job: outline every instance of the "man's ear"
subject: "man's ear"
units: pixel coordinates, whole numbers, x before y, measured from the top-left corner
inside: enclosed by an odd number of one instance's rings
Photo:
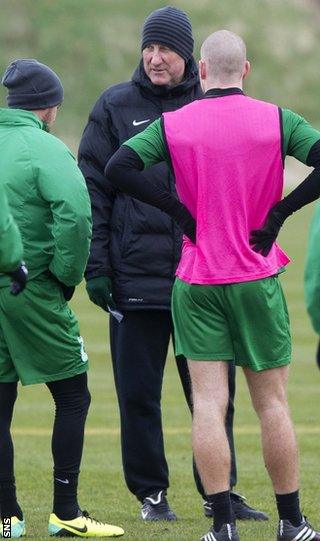
[[[205,60],[204,62],[201,58],[199,61],[199,75],[202,80],[206,79],[207,75],[207,70]]]
[[[243,73],[243,77],[242,78],[244,79],[250,74],[251,68],[250,62],[247,60],[246,60]]]

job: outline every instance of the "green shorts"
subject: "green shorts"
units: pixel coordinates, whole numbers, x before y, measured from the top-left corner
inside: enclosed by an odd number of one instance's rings
[[[286,303],[278,277],[274,276],[259,280],[223,285],[191,285],[177,278],[174,285],[172,300],[172,310],[175,329],[175,341],[176,355],[183,355],[191,360],[234,360],[237,365],[249,368],[254,371],[259,371],[289,364],[291,359],[291,341],[289,319]]]
[[[60,287],[55,281],[43,275],[41,275],[29,281],[24,292],[15,297],[10,292],[9,287],[0,287],[0,382],[14,382],[20,380],[23,385],[48,382],[69,378],[87,371],[88,367],[88,358],[85,352],[76,317],[65,300]]]

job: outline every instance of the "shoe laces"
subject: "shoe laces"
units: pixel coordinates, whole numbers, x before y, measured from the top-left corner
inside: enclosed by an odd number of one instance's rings
[[[94,518],[89,515],[88,511],[84,510],[82,512],[82,516],[88,520],[92,521],[91,522],[96,524],[103,525],[103,522],[100,521]]]
[[[307,516],[306,516],[302,514],[301,517],[301,523],[299,526],[303,525],[308,527],[309,528],[315,531],[314,527],[313,527],[307,519]],[[280,520],[279,525],[279,533],[282,534],[283,534],[283,520]]]
[[[158,504],[153,507],[155,507],[160,511],[167,511],[168,509],[168,503],[165,499],[163,500]]]

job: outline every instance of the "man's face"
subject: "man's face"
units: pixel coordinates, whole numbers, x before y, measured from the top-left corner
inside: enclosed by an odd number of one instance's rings
[[[175,86],[181,82],[183,78],[185,69],[185,63],[184,59],[171,49],[163,45],[157,44],[151,44],[142,51],[143,64],[146,74],[154,85],[167,85],[172,87]]]
[[[45,110],[42,119],[45,124],[47,128],[48,133],[49,132],[53,126],[55,122],[57,113],[59,106],[54,106],[56,107],[49,108]]]

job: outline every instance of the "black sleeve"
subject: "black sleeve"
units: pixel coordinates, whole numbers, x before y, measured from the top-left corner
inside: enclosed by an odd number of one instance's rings
[[[320,140],[319,140],[312,146],[309,152],[306,162],[307,165],[313,167],[320,167]]]
[[[89,258],[85,275],[87,279],[99,276],[110,276],[112,272],[109,254],[110,230],[110,223],[115,194],[115,190],[111,183],[104,178],[104,169],[107,162],[119,146],[116,133],[112,123],[104,95],[102,95],[96,103],[90,115],[80,143],[78,156],[80,168],[85,178],[91,201],[93,225],[92,239]]]
[[[314,166],[314,170],[308,175],[304,181],[300,184],[279,203],[283,212],[284,219],[296,211],[319,198],[320,194],[320,141],[317,141],[310,150],[307,159],[307,166]]]
[[[191,240],[195,241],[195,221],[186,207],[170,193],[163,190],[149,181],[141,172],[144,168],[143,162],[137,153],[132,149],[124,145],[115,153],[109,161],[105,169],[105,174],[108,179],[116,188],[141,201],[149,204],[165,212],[178,223],[184,232]]]

